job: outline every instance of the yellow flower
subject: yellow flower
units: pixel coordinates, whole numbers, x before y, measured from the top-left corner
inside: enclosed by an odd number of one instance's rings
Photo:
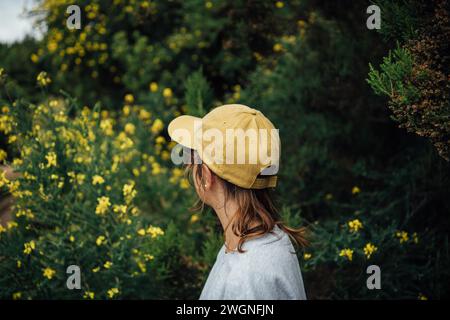
[[[111,136],[114,134],[113,125],[113,120],[111,119],[102,119],[100,123],[100,127],[106,135]]]
[[[333,194],[329,193],[328,192],[325,196],[325,200],[329,201],[333,199]]]
[[[104,178],[98,175],[94,175],[92,179],[92,183],[93,185],[102,184],[105,182]]]
[[[55,153],[53,152],[49,152],[45,157],[47,161],[46,167],[48,168],[52,166],[56,167],[57,165],[57,157]]]
[[[279,8],[283,8],[284,7],[284,3],[281,1],[277,1],[276,3],[276,7]]]
[[[96,245],[99,246],[105,243],[106,241],[106,237],[102,235],[100,236],[98,236],[96,240]]]
[[[188,189],[190,186],[189,181],[186,179],[182,179],[180,182],[180,187],[183,189]]]
[[[30,58],[33,63],[37,63],[39,59],[39,56],[37,54],[33,53],[34,54],[31,54]]]
[[[95,295],[94,292],[88,291],[86,291],[83,296],[84,299],[92,299],[90,300],[94,299]]]
[[[154,259],[154,256],[149,254],[144,254],[144,258],[146,261],[150,261]]]
[[[51,79],[50,78],[47,74],[47,73],[43,71],[38,74],[37,79],[38,85],[42,86],[42,87],[46,86],[51,83]]]
[[[17,142],[17,136],[15,135],[10,135],[8,138],[8,143],[11,144],[15,142],[16,140]]]
[[[12,299],[15,300],[21,299],[22,295],[22,293],[20,292],[16,292],[12,294]]]
[[[125,102],[128,104],[133,104],[134,102],[134,96],[131,94],[126,94],[124,98]]]
[[[156,144],[164,144],[166,140],[165,139],[163,136],[158,136],[155,140]]]
[[[157,92],[158,90],[158,84],[155,82],[151,82],[149,86],[149,90],[152,92]]]
[[[7,158],[7,153],[2,149],[0,149],[0,162],[6,160]]]
[[[420,300],[428,300],[428,298],[424,295],[421,293],[419,293],[418,298]]]
[[[76,179],[78,184],[81,185],[83,184],[86,176],[84,175],[86,174],[82,174],[80,173],[76,175]]]
[[[139,268],[142,273],[145,273],[147,270],[145,263],[141,262],[143,261],[138,260],[137,263],[137,264]]]
[[[6,232],[6,228],[4,228],[0,223],[0,233],[2,233]]]
[[[48,267],[44,269],[43,270],[43,276],[49,279],[52,279],[56,273],[57,272],[53,269]]]
[[[134,188],[135,184],[136,183],[132,182],[128,184],[125,184],[123,188],[123,193],[126,203],[130,203],[134,198],[136,196],[137,192]]]
[[[70,243],[71,242],[74,242],[75,240],[75,238],[72,234],[69,238]]]
[[[127,105],[126,104],[123,108],[123,113],[126,117],[127,116],[130,114],[131,110],[129,106]]]
[[[190,218],[190,222],[193,223],[197,222],[200,218],[199,215],[200,214],[195,213],[197,214],[192,214]]]
[[[53,41],[51,41],[47,44],[47,48],[49,52],[53,52],[57,50],[58,46],[57,42]]]
[[[213,7],[213,3],[210,1],[209,1],[205,3],[205,7],[208,9],[211,9]]]
[[[24,248],[23,252],[28,255],[32,253],[31,252],[36,248],[35,242],[36,241],[32,240],[31,241],[24,244]]]
[[[14,160],[13,158],[13,165],[18,166],[19,166],[23,164],[23,160],[19,158],[15,158]]]
[[[114,205],[113,207],[113,211],[117,213],[124,214],[125,214],[127,210],[127,206],[125,205]]]
[[[170,153],[166,150],[163,150],[161,153],[161,159],[165,160],[169,160],[171,156],[170,157]]]
[[[10,182],[6,176],[6,171],[2,171],[0,174],[0,187],[2,187],[6,185],[7,186]]]
[[[347,248],[346,249],[342,249],[339,254],[340,257],[345,257],[350,261],[352,261],[353,256],[353,252],[355,252],[351,249]]]
[[[163,96],[166,98],[171,98],[173,95],[172,89],[170,88],[165,88],[163,91]]]
[[[303,20],[298,20],[298,21],[297,23],[300,28],[305,28],[306,26],[306,22]]]
[[[155,162],[153,162],[152,165],[152,173],[153,175],[157,175],[161,173],[161,167],[159,163]]]
[[[100,269],[100,267],[96,267],[92,269],[93,274],[94,273],[97,273]]]
[[[370,259],[371,255],[376,251],[377,251],[377,247],[370,243],[367,243],[363,249],[365,256],[366,254],[367,259]]]
[[[16,261],[17,268],[21,268],[22,264],[23,263],[19,260]]]
[[[109,197],[103,196],[97,199],[98,203],[95,213],[99,215],[101,215],[105,213],[111,205]]]
[[[353,195],[357,194],[361,192],[360,188],[358,186],[354,186],[352,189],[352,191],[351,191]]]
[[[401,244],[408,241],[409,239],[408,233],[405,231],[400,231],[396,232],[396,237],[399,238],[400,244]]]
[[[148,235],[149,234],[150,234],[152,238],[156,238],[156,237],[164,235],[164,231],[159,227],[150,226],[146,231]]]
[[[107,294],[109,298],[113,298],[115,296],[119,293],[119,289],[117,288],[112,288],[108,290],[107,293]]]
[[[151,113],[148,111],[144,109],[141,109],[138,116],[140,120],[149,120],[151,116]]]
[[[363,228],[363,226],[359,219],[355,219],[353,220],[348,222],[348,227],[349,225],[350,232],[358,232],[359,230],[359,229]]]
[[[312,254],[308,253],[304,253],[303,257],[305,261],[306,260],[309,260],[312,256]]]
[[[273,51],[276,52],[281,52],[283,50],[283,46],[281,44],[277,43],[273,46]]]
[[[184,174],[184,170],[183,170],[179,168],[174,168],[172,171],[172,178],[171,176],[172,180],[170,181],[175,183],[178,179],[179,178],[183,176]]]
[[[155,134],[159,133],[164,127],[162,120],[158,119],[156,119],[153,123],[151,127],[151,132]]]
[[[18,223],[14,221],[8,221],[7,223],[7,227],[8,229],[12,229],[18,227]]]
[[[145,229],[141,228],[143,229],[139,229],[137,232],[139,235],[144,236],[145,234]]]
[[[108,261],[106,261],[103,266],[104,266],[105,269],[109,269],[112,265],[112,262]]]
[[[132,135],[135,133],[135,129],[136,129],[134,124],[130,123],[127,123],[124,128],[124,131],[129,134]]]

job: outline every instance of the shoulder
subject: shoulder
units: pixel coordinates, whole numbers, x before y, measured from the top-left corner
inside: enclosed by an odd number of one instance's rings
[[[304,298],[304,294],[303,283],[297,257],[293,246],[288,235],[283,232],[276,235],[270,235],[259,241],[250,242],[246,247],[244,253],[232,253],[233,257],[231,265],[231,271],[228,277],[228,291],[233,297],[237,294],[240,297],[262,299],[300,299]]]
[[[233,267],[234,270],[236,266],[247,274],[254,274],[260,277],[269,276],[282,272],[286,272],[294,268],[294,271],[298,266],[298,259],[293,245],[288,235],[283,231],[277,228],[273,233],[267,234],[258,239],[258,238],[250,240],[243,245],[244,253],[233,253],[235,260]],[[237,271],[233,274],[237,275]]]

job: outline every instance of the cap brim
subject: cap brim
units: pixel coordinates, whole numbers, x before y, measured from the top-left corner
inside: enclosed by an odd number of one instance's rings
[[[168,133],[172,140],[182,145],[191,149],[196,150],[195,133],[195,124],[201,123],[202,119],[197,117],[186,115],[182,115],[172,120],[169,124],[168,129]]]

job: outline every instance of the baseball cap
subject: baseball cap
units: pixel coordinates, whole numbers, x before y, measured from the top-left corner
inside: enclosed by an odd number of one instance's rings
[[[275,187],[277,182],[277,174],[279,166],[280,142],[278,130],[260,111],[241,104],[228,104],[214,108],[202,118],[186,115],[180,116],[171,121],[168,127],[169,136],[180,145],[197,151],[199,157],[216,175],[229,182],[243,188],[250,189],[261,189]]]

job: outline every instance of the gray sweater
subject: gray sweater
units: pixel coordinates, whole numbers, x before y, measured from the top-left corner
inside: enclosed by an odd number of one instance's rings
[[[225,245],[220,249],[215,263],[210,273],[200,296],[200,300],[245,300],[262,299],[271,300],[306,299],[303,281],[297,257],[294,252],[294,248],[287,234],[277,226],[273,230],[274,234],[269,233],[263,236],[246,241],[243,245],[244,253],[233,252],[225,253]]]

